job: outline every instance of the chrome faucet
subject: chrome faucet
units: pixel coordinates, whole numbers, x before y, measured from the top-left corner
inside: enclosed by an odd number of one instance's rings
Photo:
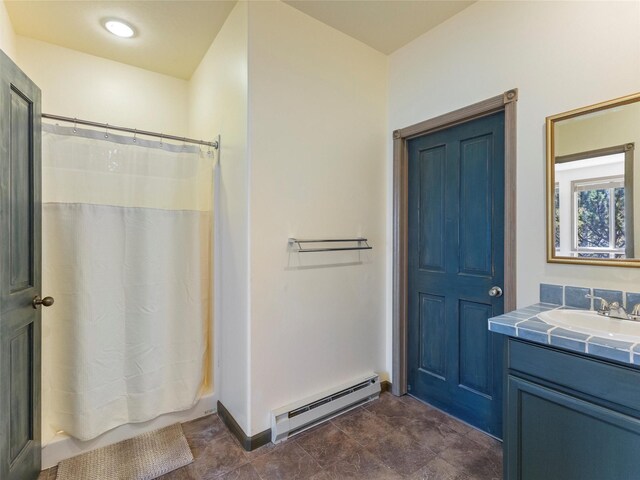
[[[620,302],[614,301],[609,304],[609,310],[607,315],[611,318],[630,320],[630,318],[623,306],[618,303]]]
[[[635,304],[631,313],[632,314],[627,313],[624,307],[617,301],[609,302],[604,298],[588,294],[584,297],[596,300],[600,300],[600,306],[597,311],[598,314],[612,318],[636,321],[640,321],[640,304]]]
[[[596,311],[600,314],[605,315],[605,312],[608,312],[610,307],[609,302],[605,299],[601,297],[596,296],[589,294],[585,294],[585,298],[593,299],[594,301],[596,300],[600,300],[600,308]]]

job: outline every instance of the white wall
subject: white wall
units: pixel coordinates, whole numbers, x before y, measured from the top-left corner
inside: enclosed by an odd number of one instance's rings
[[[499,94],[514,87],[519,88],[517,140],[518,171],[517,176],[517,259],[518,305],[523,306],[537,300],[539,282],[622,288],[633,291],[640,289],[640,269],[559,265],[546,263],[545,242],[545,147],[544,124],[546,116],[640,91],[640,2],[478,2],[391,55],[389,66],[389,132]],[[387,183],[390,192],[392,175],[391,140],[388,144]],[[391,238],[391,193],[387,197],[387,239]],[[387,348],[388,366],[391,354],[389,333]],[[387,281],[387,298],[391,298],[391,282]],[[388,327],[392,323],[389,305],[387,309]],[[391,253],[388,249],[388,268],[390,272]]]
[[[247,101],[247,63],[248,57],[247,2],[239,2],[231,13],[191,79],[188,87],[189,135],[196,138],[210,139],[219,133],[222,138],[216,190],[216,256],[215,301],[214,354],[219,365],[214,371],[214,389],[219,398],[245,431],[249,431],[249,321],[248,206]]]
[[[0,49],[11,58],[15,60],[15,35],[4,1],[0,0]]]
[[[252,2],[249,6],[250,186],[251,348],[251,435],[269,428],[269,411],[372,371],[384,371],[385,166],[387,57],[281,2]],[[368,236],[374,250],[362,253],[290,254],[287,249],[287,237],[347,237],[355,235]]]
[[[16,56],[18,65],[42,89],[42,112],[80,118],[105,123],[182,136],[187,134],[187,81],[160,74],[21,36],[16,36]]]

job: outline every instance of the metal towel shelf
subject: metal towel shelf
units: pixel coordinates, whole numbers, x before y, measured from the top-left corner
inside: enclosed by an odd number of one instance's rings
[[[303,239],[289,238],[288,241],[290,247],[297,245],[297,252],[303,253],[318,252],[340,251],[361,250],[370,250],[373,248],[367,243],[368,239],[361,237],[356,238],[338,239]],[[356,242],[358,246],[340,247],[305,248],[302,244],[311,243],[334,243],[336,242]]]

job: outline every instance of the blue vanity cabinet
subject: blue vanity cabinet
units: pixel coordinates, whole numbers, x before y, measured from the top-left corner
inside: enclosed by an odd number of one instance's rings
[[[509,337],[507,352],[504,447],[505,461],[504,478],[509,480],[640,480],[640,368],[597,359],[593,357]]]

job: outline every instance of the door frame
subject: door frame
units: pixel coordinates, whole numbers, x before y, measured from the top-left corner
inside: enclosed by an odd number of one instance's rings
[[[516,231],[514,227],[516,219],[516,107],[518,96],[518,89],[511,89],[502,94],[471,105],[398,130],[393,131],[393,239],[392,334],[392,393],[397,396],[407,394],[408,373],[407,356],[408,331],[407,300],[408,270],[407,266],[408,250],[408,159],[407,140],[444,129],[501,111],[505,112],[505,174],[504,289],[504,307],[505,313],[516,308]]]

